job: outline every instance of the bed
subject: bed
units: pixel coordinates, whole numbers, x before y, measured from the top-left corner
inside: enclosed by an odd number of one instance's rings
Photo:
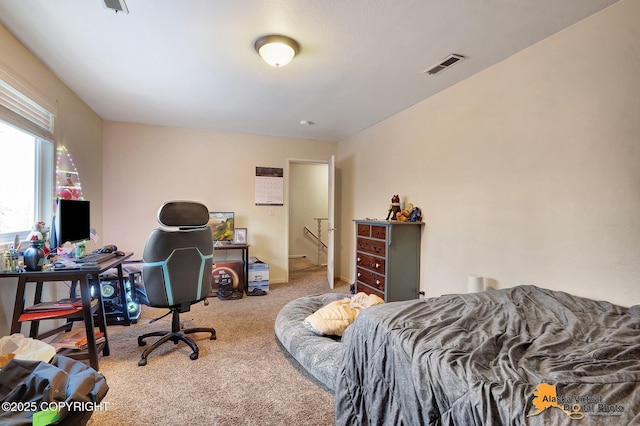
[[[334,337],[325,337],[317,335],[304,325],[304,320],[311,314],[335,301],[352,296],[348,294],[329,293],[301,297],[288,302],[279,312],[275,321],[275,335],[282,347],[295,362],[297,367],[301,367],[314,381],[332,393],[335,386],[336,376],[342,353],[342,346],[341,339]]]
[[[336,405],[336,425],[545,425],[640,424],[640,306],[625,308],[605,302],[591,300],[532,286],[519,286],[513,288],[419,300],[389,303],[365,309],[344,333],[334,386]]]

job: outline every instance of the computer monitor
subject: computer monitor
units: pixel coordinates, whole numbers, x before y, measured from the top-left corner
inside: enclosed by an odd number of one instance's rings
[[[57,204],[57,211],[53,222],[55,229],[51,230],[52,236],[51,247],[58,247],[63,245],[68,242],[73,243],[89,240],[90,236],[90,202],[85,200],[76,200],[58,199]]]

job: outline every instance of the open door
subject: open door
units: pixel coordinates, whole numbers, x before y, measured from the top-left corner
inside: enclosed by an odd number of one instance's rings
[[[334,219],[335,197],[335,156],[332,155],[329,162],[328,166],[328,212],[327,255],[327,278],[330,288],[334,289],[334,259],[335,237],[335,231],[336,231]]]

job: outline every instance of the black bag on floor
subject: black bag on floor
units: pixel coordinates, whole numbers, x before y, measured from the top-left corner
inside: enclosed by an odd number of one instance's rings
[[[49,364],[42,361],[32,361],[12,359],[7,365],[0,370],[0,399],[10,407],[13,402],[18,406],[34,406],[38,408],[58,405],[62,407],[59,413],[59,421],[55,424],[64,425],[85,425],[93,413],[93,409],[81,409],[89,404],[97,404],[105,397],[109,388],[103,375],[80,361],[73,360],[63,356],[55,355]],[[34,411],[28,410],[17,410],[0,412],[0,425],[31,425]]]

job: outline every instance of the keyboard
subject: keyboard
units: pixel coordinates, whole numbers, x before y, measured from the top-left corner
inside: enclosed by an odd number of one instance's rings
[[[97,253],[93,253],[86,256],[82,258],[75,259],[75,263],[79,264],[88,263],[101,263],[117,256],[115,252],[107,253],[103,253],[99,252]]]

